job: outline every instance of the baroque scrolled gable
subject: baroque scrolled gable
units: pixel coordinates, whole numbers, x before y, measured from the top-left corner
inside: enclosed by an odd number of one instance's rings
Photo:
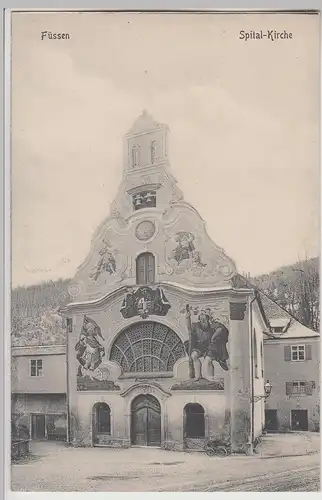
[[[155,121],[150,115],[144,112],[136,121],[124,138],[124,158],[123,177],[109,215],[98,228],[93,236],[89,255],[78,269],[69,289],[72,299],[78,302],[98,299],[122,287],[134,286],[138,284],[138,273],[153,273],[153,284],[168,282],[184,286],[203,287],[220,287],[229,285],[237,272],[234,263],[211,239],[207,233],[205,223],[195,208],[185,201],[175,179],[170,170],[167,135],[168,127]],[[142,254],[151,254],[153,258],[153,270],[138,269],[138,257]]]

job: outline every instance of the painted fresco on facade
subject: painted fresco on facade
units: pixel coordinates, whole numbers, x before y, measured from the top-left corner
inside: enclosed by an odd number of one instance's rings
[[[77,391],[94,390],[118,390],[119,388],[109,379],[110,375],[110,372],[106,364],[103,360],[105,353],[105,349],[98,339],[99,336],[103,341],[105,340],[101,333],[101,329],[95,321],[85,315],[83,321],[80,337],[75,347],[78,364],[77,373]]]
[[[157,286],[155,289],[148,287],[141,287],[135,290],[129,289],[127,292],[122,304],[120,312],[124,318],[130,318],[139,315],[142,319],[146,319],[151,315],[165,316],[171,307],[161,287]]]
[[[80,337],[75,347],[76,353],[76,357],[79,363],[78,370],[78,374],[83,374],[83,371],[94,372],[102,362],[103,357],[105,354],[105,349],[96,337],[100,337],[104,341],[100,328],[95,321],[89,318],[85,314],[83,321]]]
[[[99,258],[96,266],[92,270],[91,275],[90,273],[90,278],[97,282],[100,276],[104,273],[108,273],[108,275],[112,275],[116,274],[117,270],[116,262],[114,253],[111,251],[111,247],[109,242],[104,241],[104,245],[99,252]]]
[[[228,371],[229,368],[227,362],[229,358],[227,347],[229,332],[227,327],[213,315],[210,308],[202,309],[192,308],[188,303],[184,311],[189,338],[185,343],[185,347],[189,360],[189,379],[198,381],[203,378],[211,382],[214,380],[214,367],[213,363],[217,362],[224,371]],[[192,321],[192,313],[197,317],[197,321]]]
[[[177,245],[173,251],[172,258],[177,262],[178,266],[185,261],[186,265],[203,268],[207,265],[203,263],[201,259],[201,252],[196,250],[194,242],[195,236],[190,232],[182,231],[176,232],[175,239]]]

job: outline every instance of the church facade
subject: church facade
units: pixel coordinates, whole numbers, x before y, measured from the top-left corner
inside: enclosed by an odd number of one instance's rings
[[[65,319],[68,335],[67,358],[68,386],[68,439],[74,446],[108,446],[112,447],[153,446],[176,450],[202,449],[207,439],[218,438],[231,443],[233,451],[240,452],[251,449],[264,426],[263,335],[267,326],[258,294],[240,281],[234,263],[208,236],[205,223],[195,208],[186,202],[171,172],[168,154],[168,128],[144,112],[125,136],[123,174],[117,195],[111,206],[110,214],[93,235],[90,252],[84,263],[79,267],[68,289],[73,300],[59,311]]]

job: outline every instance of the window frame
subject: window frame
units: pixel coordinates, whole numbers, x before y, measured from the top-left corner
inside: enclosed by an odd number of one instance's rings
[[[300,396],[301,395],[306,395],[307,385],[307,381],[297,380],[293,381],[292,382],[292,395]],[[299,390],[302,386],[303,390]],[[294,389],[297,388],[297,390]]]
[[[29,377],[36,378],[40,378],[44,376],[43,358],[39,359],[41,358],[38,359],[30,359],[29,362]],[[34,367],[35,373],[33,374],[32,372]],[[33,363],[35,363],[35,364],[33,367]],[[39,367],[38,365],[40,364],[41,366]]]
[[[151,286],[155,285],[156,279],[156,259],[155,255],[151,252],[144,252],[139,254],[136,258],[136,286]],[[141,272],[143,268],[143,280],[141,280]],[[152,280],[150,280],[150,274],[153,274]]]
[[[304,344],[300,344],[298,345],[291,345],[291,361],[294,362],[301,362],[306,361],[306,357],[305,346]],[[300,359],[299,352],[300,354],[300,349],[303,353],[303,359]],[[297,353],[297,359],[294,359],[293,357],[293,353]]]

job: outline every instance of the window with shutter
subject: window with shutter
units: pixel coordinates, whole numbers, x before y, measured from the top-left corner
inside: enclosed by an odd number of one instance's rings
[[[142,254],[137,257],[136,268],[136,280],[137,284],[141,285],[152,284],[155,282],[155,259],[153,254],[147,252]]]
[[[284,346],[284,357],[285,361],[291,361],[292,357],[291,359],[291,346]]]
[[[291,348],[291,360],[294,361],[305,361],[306,357],[306,346],[302,345],[292,345]]]
[[[145,271],[145,255],[143,254],[139,256],[138,256],[137,260],[136,269],[136,280],[137,284],[146,284]]]

